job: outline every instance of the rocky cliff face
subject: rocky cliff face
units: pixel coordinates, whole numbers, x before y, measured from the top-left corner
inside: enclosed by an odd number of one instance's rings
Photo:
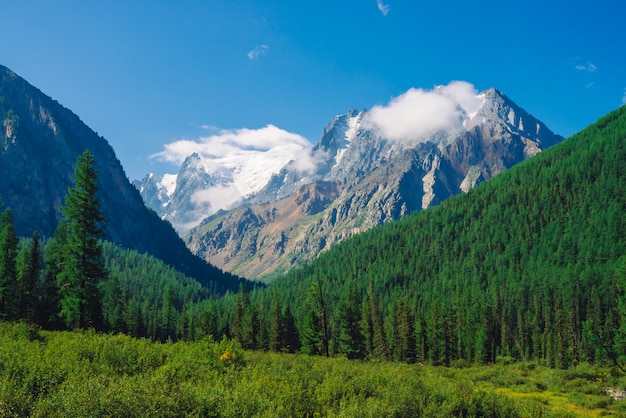
[[[223,281],[221,272],[192,255],[170,225],[159,218],[157,214],[146,208],[137,189],[130,184],[111,146],[82,122],[76,115],[34,87],[5,67],[0,66],[0,194],[4,207],[10,208],[13,214],[16,231],[20,236],[30,236],[35,230],[45,237],[51,237],[61,217],[59,208],[63,205],[68,188],[74,183],[73,175],[76,158],[88,148],[93,154],[98,175],[98,195],[104,213],[108,221],[105,228],[106,239],[128,248],[154,255],[174,267],[208,284],[213,279]]]
[[[289,164],[271,179],[265,188],[245,202],[243,207],[214,215],[189,233],[184,240],[193,252],[223,268],[246,277],[271,277],[311,258],[347,237],[418,210],[426,209],[457,193],[464,192],[506,169],[532,156],[563,139],[496,90],[491,89],[479,94],[480,107],[470,114],[459,112],[461,130],[431,132],[427,137],[409,138],[405,141],[391,140],[382,136],[367,124],[367,112],[350,111],[333,119],[324,131],[319,142],[312,151],[319,162],[316,171],[304,173],[294,170]]]

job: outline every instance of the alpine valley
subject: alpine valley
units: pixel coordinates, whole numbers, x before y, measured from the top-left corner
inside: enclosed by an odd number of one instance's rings
[[[386,222],[440,203],[451,196],[469,190],[485,180],[559,142],[561,138],[495,88],[471,95],[465,102],[453,94],[451,85],[434,88],[431,94],[435,99],[451,101],[453,106],[449,121],[425,130],[420,127],[399,133],[378,120],[379,109],[358,111],[353,109],[334,118],[323,131],[319,142],[304,155],[310,164],[303,164],[301,153],[278,170],[260,175],[266,182],[248,190],[248,194],[229,209],[216,211],[214,207],[197,205],[193,197],[212,186],[238,187],[236,177],[222,167],[218,168],[195,153],[187,158],[177,175],[165,175],[161,179],[150,174],[136,184],[147,204],[176,227],[192,252],[218,267],[243,277],[268,280],[311,259],[344,239]],[[262,165],[260,161],[250,160],[241,164]],[[424,119],[425,115],[415,114],[414,120]],[[200,224],[188,230],[194,219]],[[245,171],[236,165],[232,170]]]
[[[198,211],[197,191],[238,189],[245,198],[231,208],[210,214],[184,238],[196,252],[248,277],[276,277],[268,283],[255,285],[223,272],[192,254],[170,224],[144,205],[138,190],[131,185],[110,146],[77,117],[6,68],[0,66],[0,195],[4,201],[0,218],[0,415],[62,417],[105,416],[272,416],[583,417],[625,416],[626,352],[626,105],[563,141],[495,89],[463,96],[467,86],[449,85],[434,90],[428,98],[441,106],[415,115],[414,130],[402,130],[383,106],[338,116],[326,127],[318,144],[306,150],[290,149],[293,158],[271,171],[268,159],[249,167],[249,158],[234,155],[222,169],[192,154],[179,175],[166,177],[166,190],[153,175],[142,184],[144,193],[151,187],[154,202],[168,202],[161,215]],[[107,218],[104,243],[89,233],[89,246],[75,247],[77,220],[100,221],[99,205]],[[192,212],[177,225],[179,231],[198,220]],[[69,321],[72,311],[77,317],[89,314],[92,322]],[[215,201],[203,200],[204,210],[215,211]]]

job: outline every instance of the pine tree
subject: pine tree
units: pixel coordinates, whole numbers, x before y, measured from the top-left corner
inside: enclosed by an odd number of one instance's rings
[[[268,339],[269,337],[268,345],[269,351],[280,352],[284,345],[282,331],[283,326],[280,303],[277,290],[274,290],[270,310],[270,317]]]
[[[67,241],[67,222],[61,222],[55,231],[53,239],[49,240],[44,250],[44,254],[45,266],[43,276],[43,283],[40,292],[41,296],[40,301],[39,324],[48,329],[62,329],[64,325],[60,313],[60,287],[57,279],[60,275],[61,267],[64,262],[65,256],[64,254]]]
[[[416,346],[413,327],[413,316],[409,310],[408,304],[404,298],[400,298],[396,304],[395,317],[395,359],[397,360],[411,363],[415,361],[415,352]]]
[[[239,341],[244,348],[252,349],[256,348],[257,326],[257,317],[254,308],[251,303],[246,284],[241,283],[240,287],[235,299],[235,309],[232,329],[233,337]]]
[[[28,295],[26,299],[25,309],[26,319],[32,323],[38,323],[40,312],[40,300],[39,289],[42,272],[42,256],[41,245],[38,232],[34,231],[32,238],[30,251],[29,268],[27,277],[28,285],[27,287]]]
[[[360,321],[361,323],[361,311],[360,313],[361,302],[354,282],[347,286],[339,307],[339,319],[338,323],[339,333],[339,337],[338,346],[339,352],[344,354],[350,359],[359,359],[364,358],[366,354],[365,347],[365,339],[361,330]]]
[[[174,298],[172,290],[170,285],[166,285],[163,292],[161,313],[162,315],[160,326],[161,334],[161,341],[164,342],[169,338],[175,337],[175,330],[176,324],[175,319]]]
[[[622,362],[626,361],[626,256],[622,256],[619,260],[617,264],[618,265],[615,274],[618,293],[617,297],[618,305],[619,326],[615,338],[615,349],[618,360]]]
[[[291,353],[295,353],[300,349],[299,336],[297,328],[295,324],[295,319],[289,307],[287,306],[282,316],[282,328],[284,348],[287,352]]]
[[[19,299],[17,281],[17,271],[16,266],[18,241],[13,224],[13,218],[10,209],[6,209],[3,213],[0,213],[0,318],[9,320],[16,319],[19,307]]]
[[[389,360],[389,351],[382,319],[374,293],[372,280],[369,283],[369,311],[371,319],[372,331],[372,354],[375,358],[383,360]]]
[[[65,205],[62,210],[67,228],[67,237],[63,252],[64,259],[58,279],[60,285],[61,305],[60,315],[68,328],[102,328],[102,317],[101,294],[99,284],[108,277],[104,264],[100,239],[103,234],[102,226],[104,219],[97,196],[97,171],[94,167],[94,157],[88,149],[77,160],[75,172],[75,186],[68,189]]]
[[[329,356],[329,349],[326,311],[321,289],[321,284],[318,278],[315,283],[312,283],[307,292],[305,306],[307,306],[307,310],[304,316],[300,330],[301,351],[306,354],[320,354],[325,356]]]
[[[38,232],[35,232],[31,240],[22,240],[22,246],[17,257],[17,281],[19,304],[19,309],[18,318],[25,319],[31,323],[38,323],[39,307],[39,285],[41,273],[41,253]]]

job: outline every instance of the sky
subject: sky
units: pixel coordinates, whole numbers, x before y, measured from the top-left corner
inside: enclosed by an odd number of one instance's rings
[[[427,93],[436,86],[470,85],[477,92],[494,86],[558,134],[568,137],[626,102],[626,5],[622,0],[501,2],[497,1],[347,0],[321,1],[268,0],[140,1],[0,0],[0,62],[72,111],[112,145],[130,180],[143,178],[149,171],[159,174],[178,171],[182,143],[192,152],[195,146],[212,149],[213,144],[268,150],[278,143],[316,143],[332,118],[353,108],[383,110],[392,103],[406,102],[407,92]]]

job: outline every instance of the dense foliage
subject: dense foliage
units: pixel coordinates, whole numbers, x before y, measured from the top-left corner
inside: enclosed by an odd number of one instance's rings
[[[216,342],[209,338],[197,342],[155,343],[122,335],[97,334],[92,332],[45,332],[27,324],[0,322],[0,416],[66,417],[107,416],[147,417],[194,416],[212,417],[281,416],[306,417],[402,417],[417,416],[440,417],[531,417],[618,416],[626,413],[625,405],[610,398],[605,386],[623,386],[624,381],[611,376],[609,369],[581,365],[566,371],[550,369],[530,363],[472,368],[445,368],[397,363],[360,362],[303,355],[292,355],[243,351],[236,342],[226,339]]]

